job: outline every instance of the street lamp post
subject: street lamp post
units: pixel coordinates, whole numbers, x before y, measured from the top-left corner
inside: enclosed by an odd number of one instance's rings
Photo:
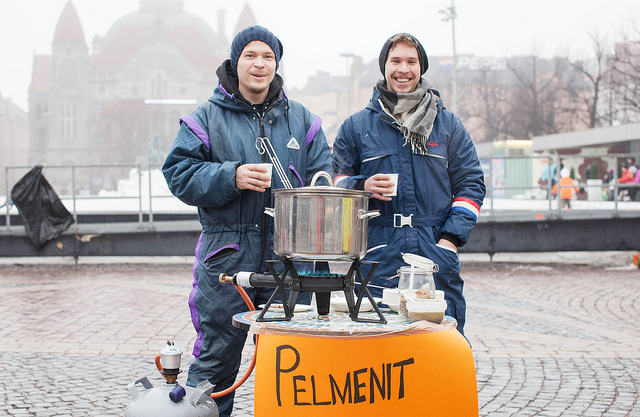
[[[457,56],[456,51],[455,28],[455,20],[457,16],[456,9],[454,4],[454,0],[451,0],[451,6],[444,9],[437,11],[445,16],[441,20],[445,22],[451,20],[452,34],[453,58],[452,88],[453,97],[453,101],[452,108],[454,113],[457,113]]]
[[[347,118],[350,114],[351,89],[351,73],[349,65],[349,58],[353,58],[355,57],[354,53],[341,53],[340,56],[344,58],[346,63],[346,77],[345,77],[347,84],[347,88],[346,92],[347,96],[347,101],[346,116]]]

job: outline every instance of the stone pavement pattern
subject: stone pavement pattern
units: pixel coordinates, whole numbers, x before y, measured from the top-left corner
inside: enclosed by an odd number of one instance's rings
[[[65,263],[29,264],[17,260],[0,264],[0,416],[121,416],[130,400],[126,385],[146,375],[156,387],[163,382],[152,361],[168,339],[184,350],[183,368],[186,372],[195,335],[191,325],[186,301],[191,287],[191,268],[188,262],[147,264],[133,263]],[[640,296],[640,271],[626,264],[622,266],[469,262],[463,260],[463,274],[468,305],[466,333],[472,344],[476,363],[480,416],[640,416]],[[235,416],[253,416],[253,376],[236,392]],[[250,361],[255,346],[250,342],[245,350],[242,373]]]

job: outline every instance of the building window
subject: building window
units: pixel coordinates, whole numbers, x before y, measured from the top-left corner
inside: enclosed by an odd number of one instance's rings
[[[60,68],[59,81],[60,79],[60,85],[66,88],[72,88],[76,86],[78,82],[77,66],[72,60],[66,60],[61,63]]]
[[[167,79],[161,74],[157,73],[150,79],[150,91],[151,97],[166,97],[167,93]]]
[[[37,131],[37,135],[35,143],[36,143],[36,147],[40,152],[45,151],[47,150],[47,146],[49,142],[48,137],[48,133],[49,133],[48,129],[42,128],[38,128]]]
[[[76,136],[76,102],[63,102],[61,105],[60,126],[61,130],[61,139],[67,141],[74,140]]]
[[[36,120],[40,120],[45,118],[49,116],[48,111],[48,105],[46,104],[38,104],[36,107]]]

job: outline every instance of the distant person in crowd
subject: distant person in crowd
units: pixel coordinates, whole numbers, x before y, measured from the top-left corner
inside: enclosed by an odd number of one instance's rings
[[[284,49],[280,40],[265,27],[251,26],[240,31],[232,41],[230,59],[225,60],[217,70],[219,82],[209,100],[181,119],[177,136],[163,166],[163,172],[172,193],[185,203],[197,207],[202,232],[196,246],[193,287],[189,299],[192,321],[197,333],[193,350],[194,359],[189,366],[187,385],[193,387],[207,379],[214,385],[216,393],[233,385],[238,372],[247,332],[232,326],[232,316],[249,309],[234,286],[220,283],[217,279],[222,272],[231,274],[243,271],[267,273],[266,260],[277,258],[273,252],[273,222],[263,213],[265,207],[274,207],[270,188],[283,188],[282,180],[277,176],[270,177],[267,169],[258,164],[268,162],[266,153],[261,155],[256,147],[256,138],[269,138],[289,181],[295,187],[307,185],[318,170],[331,171],[331,155],[319,118],[302,105],[287,98],[283,90],[283,79],[276,73]],[[265,288],[246,288],[256,307],[268,301],[273,290]],[[221,416],[228,416],[232,413],[234,393],[215,399]]]
[[[623,184],[632,183],[634,179],[634,174],[632,174],[631,169],[632,165],[629,164],[629,162],[625,162],[622,167],[621,175],[618,179],[618,184]],[[629,199],[629,192],[627,187],[619,186],[618,189],[618,200],[622,200]]]
[[[558,195],[558,185],[560,189],[560,196],[561,200],[562,208],[571,209],[571,201],[574,197],[574,193],[578,193],[579,190],[575,183],[574,179],[570,177],[570,170],[564,167],[561,171],[560,178],[559,182],[553,186],[553,190],[552,190],[554,197]]]
[[[546,193],[548,199],[549,195],[548,191],[550,187],[549,186],[549,182],[551,179],[551,187],[557,183],[556,176],[556,172],[557,168],[556,163],[551,160],[552,159],[541,159],[542,167],[542,171],[541,176],[538,182],[542,189],[544,189],[548,192]]]
[[[389,38],[383,46],[379,56],[379,65],[383,78],[374,86],[372,99],[364,109],[347,118],[340,128],[334,143],[333,156],[334,182],[339,187],[371,191],[370,209],[379,209],[382,216],[368,220],[368,251],[364,261],[380,261],[371,281],[370,291],[379,298],[383,289],[398,287],[398,268],[406,265],[402,253],[416,254],[433,260],[439,267],[439,272],[434,274],[436,287],[445,292],[447,314],[457,319],[459,332],[463,332],[466,309],[458,253],[458,248],[466,243],[475,224],[486,192],[483,173],[474,145],[467,131],[459,119],[445,107],[439,93],[423,76],[428,68],[428,58],[422,45],[412,34],[400,33]],[[390,173],[399,173],[396,196],[388,196],[394,185]]]
[[[618,183],[623,183],[632,182],[634,178],[634,174],[632,174],[631,169],[633,165],[627,164],[629,163],[624,163],[622,168],[622,172],[620,177],[618,179]]]
[[[622,187],[622,191],[626,192],[625,200],[632,201],[640,201],[640,172],[635,165],[630,165],[628,169],[628,176],[632,178],[632,180],[625,183],[629,186]]]
[[[640,201],[640,188],[637,187],[640,187],[640,169],[636,168],[634,176],[634,181],[632,183],[636,185],[635,192],[635,197],[632,199],[635,201]]]
[[[613,201],[614,199],[615,180],[616,180],[615,174],[613,169],[609,169],[605,175],[604,180],[603,178],[603,183],[606,187],[606,191],[607,201]]]

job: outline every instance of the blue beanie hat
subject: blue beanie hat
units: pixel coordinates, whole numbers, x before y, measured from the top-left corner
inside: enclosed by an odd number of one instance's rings
[[[379,66],[383,76],[385,76],[385,69],[386,61],[392,45],[392,41],[396,36],[400,35],[404,35],[416,42],[416,48],[418,53],[419,61],[421,69],[421,75],[423,75],[427,70],[429,66],[428,58],[426,53],[422,45],[418,40],[418,39],[411,35],[406,33],[398,33],[398,34],[391,36],[384,44],[379,56]]]
[[[248,27],[239,32],[232,41],[230,58],[232,70],[236,71],[238,60],[242,52],[246,45],[253,41],[261,41],[269,45],[275,54],[276,60],[276,71],[279,65],[279,62],[283,53],[283,46],[276,36],[266,28],[257,25]]]

